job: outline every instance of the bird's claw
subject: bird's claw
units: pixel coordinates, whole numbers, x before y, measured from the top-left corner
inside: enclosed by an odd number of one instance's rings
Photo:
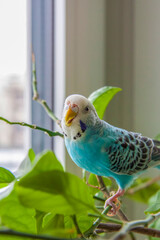
[[[111,208],[109,212],[106,214],[109,216],[114,216],[118,213],[117,212],[120,208],[121,204],[119,200],[117,199],[119,198],[115,198],[112,197],[108,198],[105,202],[104,208],[106,208],[109,204],[111,207]]]

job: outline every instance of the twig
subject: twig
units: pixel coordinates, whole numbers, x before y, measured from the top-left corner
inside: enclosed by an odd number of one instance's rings
[[[160,180],[160,176],[158,176],[154,178],[149,180],[149,181],[146,182],[138,186],[132,188],[127,191],[127,194],[131,194],[131,195],[138,191],[148,187],[154,183]]]
[[[109,198],[110,196],[109,192],[106,187],[104,183],[103,178],[100,176],[96,175],[98,181],[100,186],[100,189],[103,193],[105,198]]]
[[[78,236],[80,237],[84,236],[83,235],[79,227],[77,220],[76,215],[73,215],[71,216],[74,224],[76,228]]]
[[[89,181],[86,181],[86,183],[89,187],[100,190],[102,189],[98,186],[92,185],[87,182]]]
[[[95,195],[94,194],[93,198],[99,201],[104,202],[105,202],[105,199]]]
[[[156,230],[156,229],[149,228],[138,226],[137,227],[131,228],[130,231],[141,234],[150,236],[155,237],[160,237],[160,230]],[[97,228],[96,230],[97,234],[99,231],[99,233],[104,232],[116,232],[120,230],[121,229],[121,225],[120,224],[108,223],[100,223]]]
[[[129,233],[131,240],[136,240],[136,238],[133,232],[129,232]]]
[[[33,124],[33,125],[23,122],[12,122],[2,117],[0,117],[0,121],[1,120],[7,123],[8,124],[13,125],[17,125],[29,127],[29,128],[42,131],[49,135],[51,137],[58,136],[63,137],[63,134],[62,134],[58,132],[53,132],[49,130],[38,126]]]
[[[102,217],[98,217],[94,222],[90,228],[86,231],[83,233],[84,237],[88,237],[87,238],[91,236],[94,232],[97,227],[102,220],[103,218]],[[108,206],[103,210],[102,215],[105,215],[107,212],[108,214],[108,212],[111,208],[111,206]]]
[[[117,235],[111,240],[119,240],[124,239],[124,238],[129,231],[135,227],[141,225],[145,226],[149,224],[155,220],[156,218],[160,217],[160,213],[158,213],[154,215],[150,215],[147,219],[134,221],[124,223],[124,225]]]
[[[100,185],[101,190],[103,193],[105,197],[105,198],[109,198],[110,196],[110,195],[105,185],[102,177],[97,175],[98,176],[96,176],[98,181]],[[117,212],[117,216],[123,221],[128,221],[128,220],[127,216],[123,213],[121,209]]]
[[[37,87],[37,83],[36,70],[35,57],[33,53],[32,54],[32,78],[33,94],[33,100],[34,100],[41,104],[46,112],[50,118],[54,121],[61,127],[61,122],[54,114],[50,108],[45,100],[40,98],[38,92]]]
[[[20,237],[29,238],[36,239],[51,240],[68,240],[68,238],[62,238],[54,237],[46,235],[40,235],[28,233],[20,232],[8,229],[1,229],[0,231],[0,235],[13,236]],[[78,240],[78,238],[74,238],[74,240]]]

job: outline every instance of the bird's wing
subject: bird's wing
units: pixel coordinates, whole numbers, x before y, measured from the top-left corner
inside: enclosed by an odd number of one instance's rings
[[[107,153],[109,157],[110,163],[110,167],[111,171],[112,171],[119,174],[124,174],[131,175],[142,171],[146,169],[151,166],[157,165],[156,161],[160,160],[160,149],[157,147],[160,146],[160,142],[159,141],[155,141],[149,138],[141,136],[140,134],[130,132],[126,132],[121,134],[121,136],[118,136],[113,144],[107,149]]]

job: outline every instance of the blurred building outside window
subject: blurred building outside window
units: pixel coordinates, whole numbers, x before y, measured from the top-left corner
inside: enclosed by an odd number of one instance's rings
[[[1,116],[11,121],[22,122],[27,122],[29,118],[29,112],[27,106],[28,102],[27,95],[27,86],[29,86],[27,76],[27,16],[27,0],[1,0],[0,3],[0,116]],[[25,157],[26,151],[29,145],[29,138],[28,129],[17,125],[9,125],[1,121],[0,122],[0,166],[8,167],[13,170],[23,159]]]

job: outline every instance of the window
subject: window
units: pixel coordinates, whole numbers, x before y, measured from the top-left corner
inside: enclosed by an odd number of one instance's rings
[[[38,90],[41,98],[45,99],[50,107],[60,119],[64,100],[65,56],[65,0],[57,0],[53,1],[35,0],[2,0],[0,3],[0,32],[1,36],[0,47],[0,100],[0,115],[11,121],[24,122],[32,123],[45,128],[52,130],[54,129],[53,122],[47,115],[42,107],[37,103],[32,101],[31,90],[31,52],[34,52],[36,59],[36,66],[38,85]],[[58,155],[63,152],[63,140],[57,139],[53,143],[54,139],[47,136],[42,132],[38,131],[34,131],[17,125],[9,125],[1,121],[0,122],[0,164],[13,170],[18,166],[25,156],[30,145],[36,153],[46,149],[54,149]],[[62,153],[59,157],[63,162]]]
[[[28,87],[27,80],[27,25],[26,21],[27,13],[27,0],[1,0],[0,3],[0,116],[4,117],[11,121],[23,121],[28,122],[29,116],[27,109],[27,85]],[[26,153],[25,149],[27,149],[29,144],[29,135],[28,129],[26,129],[17,125],[11,126],[1,121],[0,122],[0,164],[7,167],[9,166],[10,169],[14,169],[24,157]]]

